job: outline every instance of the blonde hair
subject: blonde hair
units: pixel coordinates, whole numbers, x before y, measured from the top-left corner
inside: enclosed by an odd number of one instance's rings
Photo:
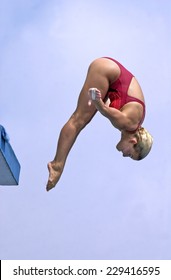
[[[137,153],[138,151],[139,156],[137,160],[140,160],[146,157],[150,151],[153,143],[153,138],[150,134],[145,128],[141,127],[136,131],[135,136],[137,140],[137,142],[134,146],[134,147]]]

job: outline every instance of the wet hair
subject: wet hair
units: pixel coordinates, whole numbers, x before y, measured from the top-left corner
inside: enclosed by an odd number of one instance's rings
[[[139,155],[137,160],[140,160],[146,157],[149,153],[151,149],[153,142],[153,138],[150,134],[145,128],[141,127],[136,131],[135,136],[137,140],[137,142],[134,146],[136,152],[138,152],[138,156]]]

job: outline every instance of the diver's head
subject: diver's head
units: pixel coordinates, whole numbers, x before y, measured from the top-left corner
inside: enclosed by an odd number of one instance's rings
[[[145,128],[141,127],[134,133],[126,132],[122,132],[121,139],[117,145],[117,147],[116,145],[117,150],[122,152],[124,157],[129,157],[135,160],[140,160],[146,157],[150,151],[153,143],[153,139],[149,132],[145,129]]]

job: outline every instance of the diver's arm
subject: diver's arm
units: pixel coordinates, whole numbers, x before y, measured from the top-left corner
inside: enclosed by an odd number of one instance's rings
[[[104,116],[109,119],[113,126],[119,129],[119,130],[123,130],[126,129],[126,130],[130,128],[130,119],[122,112],[117,109],[109,107],[101,100],[103,99],[98,99],[100,100],[94,100],[93,102],[97,110]]]
[[[109,107],[108,104],[103,102],[101,93],[99,89],[95,88],[90,88],[88,93],[90,97],[90,101],[89,103],[90,107],[92,102],[93,103],[97,110],[104,116],[110,120],[114,127],[115,127],[120,130],[130,130],[130,129],[132,125],[130,118],[128,118],[127,114],[124,113],[126,112],[123,112],[117,109]]]

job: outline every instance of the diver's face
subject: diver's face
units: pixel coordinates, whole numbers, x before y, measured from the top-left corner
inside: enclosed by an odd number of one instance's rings
[[[138,154],[135,149],[134,146],[137,142],[136,139],[132,138],[134,139],[121,139],[119,143],[117,144],[116,149],[121,152],[122,152],[124,158],[125,157],[129,157],[136,160],[137,158],[138,160]]]

